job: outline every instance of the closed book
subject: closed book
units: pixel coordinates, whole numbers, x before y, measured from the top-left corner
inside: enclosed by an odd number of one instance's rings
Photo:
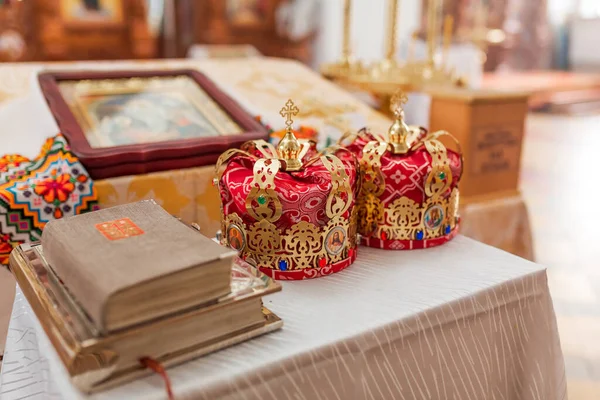
[[[241,259],[235,256],[230,275],[230,292],[213,303],[202,305],[122,330],[102,335],[83,310],[80,304],[65,287],[45,258],[42,244],[21,244],[10,255],[10,267],[22,291],[75,386],[86,392],[101,390],[152,373],[138,362],[141,358],[149,357],[168,367],[241,342],[282,327],[282,320],[262,306],[262,297],[281,290],[281,286]]]
[[[213,301],[229,292],[232,260],[236,253],[219,245],[180,222],[152,200],[147,200],[53,221],[47,224],[42,235],[45,256],[57,275],[101,333],[111,332]]]

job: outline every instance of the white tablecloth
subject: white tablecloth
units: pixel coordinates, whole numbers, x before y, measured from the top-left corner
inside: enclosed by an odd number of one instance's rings
[[[295,126],[304,125],[311,126],[320,132],[322,142],[328,137],[336,140],[347,130],[353,131],[368,126],[377,132],[386,132],[390,124],[389,119],[347,93],[336,85],[323,79],[307,67],[295,61],[263,57],[249,59],[197,60],[110,61],[106,62],[76,62],[49,64],[0,64],[0,120],[3,124],[0,130],[0,156],[9,153],[16,153],[29,157],[37,156],[45,139],[60,132],[38,84],[37,73],[54,70],[63,71],[118,70],[195,69],[205,74],[252,115],[260,115],[263,121],[276,130],[283,129],[285,120],[278,113],[289,97],[293,99],[302,112],[294,118]]]
[[[265,304],[285,321],[282,330],[168,370],[177,399],[410,399],[524,399],[557,400],[567,399],[564,366],[545,270],[540,266],[460,236],[445,246],[425,250],[398,252],[361,248],[356,263],[346,270],[325,278],[295,282],[283,282],[283,292],[265,298]],[[85,397],[70,385],[66,373],[22,294],[18,290],[9,330],[7,348],[0,378],[0,396],[1,400],[30,399],[77,399]],[[165,399],[161,378],[152,376],[90,397],[94,399]]]

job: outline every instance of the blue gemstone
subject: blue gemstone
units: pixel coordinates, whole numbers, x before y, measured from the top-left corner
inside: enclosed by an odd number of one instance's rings
[[[451,231],[451,229],[450,225],[446,225],[445,229],[445,233],[446,235],[450,233]]]
[[[416,233],[416,239],[419,240],[423,240],[424,235],[423,231],[419,230]]]
[[[288,267],[288,262],[285,260],[280,260],[278,264],[281,271],[286,271]]]

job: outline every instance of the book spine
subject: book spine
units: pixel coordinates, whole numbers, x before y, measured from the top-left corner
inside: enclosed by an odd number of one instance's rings
[[[95,285],[93,281],[93,277],[85,274],[85,256],[78,257],[77,251],[74,251],[67,237],[63,232],[59,222],[50,221],[44,228],[41,239],[44,256],[47,262],[74,298],[84,306],[85,310],[99,328],[104,331],[104,315],[103,304],[98,304],[87,300],[101,298],[101,293],[95,293]]]

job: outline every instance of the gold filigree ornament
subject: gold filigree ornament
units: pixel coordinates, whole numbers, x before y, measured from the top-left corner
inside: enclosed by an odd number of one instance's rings
[[[340,144],[348,140],[353,141],[360,137],[367,143],[363,147],[360,162],[362,184],[356,207],[358,211],[358,232],[364,239],[375,238],[389,243],[396,240],[419,240],[433,239],[446,236],[453,232],[458,222],[458,206],[459,192],[457,187],[448,192],[452,186],[453,178],[446,147],[439,139],[444,136],[450,137],[456,145],[461,158],[461,169],[463,163],[460,143],[447,131],[427,133],[421,127],[407,126],[404,120],[402,105],[406,102],[406,96],[398,92],[394,97],[391,108],[397,118],[389,129],[387,140],[364,129],[355,134],[346,134],[340,140]],[[381,169],[383,157],[390,157],[399,161],[408,159],[409,154],[423,147],[432,159],[423,186],[424,193],[423,200],[419,202],[404,196],[384,202],[383,197],[386,187],[386,179]]]
[[[268,142],[261,140],[247,142],[239,149],[232,149],[223,153],[217,161],[215,183],[220,184],[220,190],[229,190],[222,179],[226,164],[234,157],[242,156],[254,162],[252,179],[245,203],[245,216],[234,212],[222,216],[222,228],[225,233],[221,238],[222,245],[233,247],[227,229],[240,229],[243,233],[245,246],[239,249],[241,256],[276,278],[287,279],[301,279],[335,272],[336,265],[348,261],[341,269],[348,265],[354,260],[357,243],[357,215],[353,205],[355,200],[354,189],[350,182],[347,167],[334,153],[347,150],[339,146],[333,146],[305,160],[307,153],[311,147],[311,141],[295,139],[292,129],[292,116],[300,111],[290,99],[280,113],[286,120],[286,133],[276,148]],[[284,211],[276,183],[278,174],[293,174],[306,171],[317,161],[321,162],[329,173],[331,184],[331,189],[323,206],[327,221],[323,226],[302,220],[287,227],[280,219]],[[358,179],[358,162],[352,153],[348,152],[354,161]],[[248,185],[245,181],[238,185]],[[226,207],[222,203],[222,212]]]

